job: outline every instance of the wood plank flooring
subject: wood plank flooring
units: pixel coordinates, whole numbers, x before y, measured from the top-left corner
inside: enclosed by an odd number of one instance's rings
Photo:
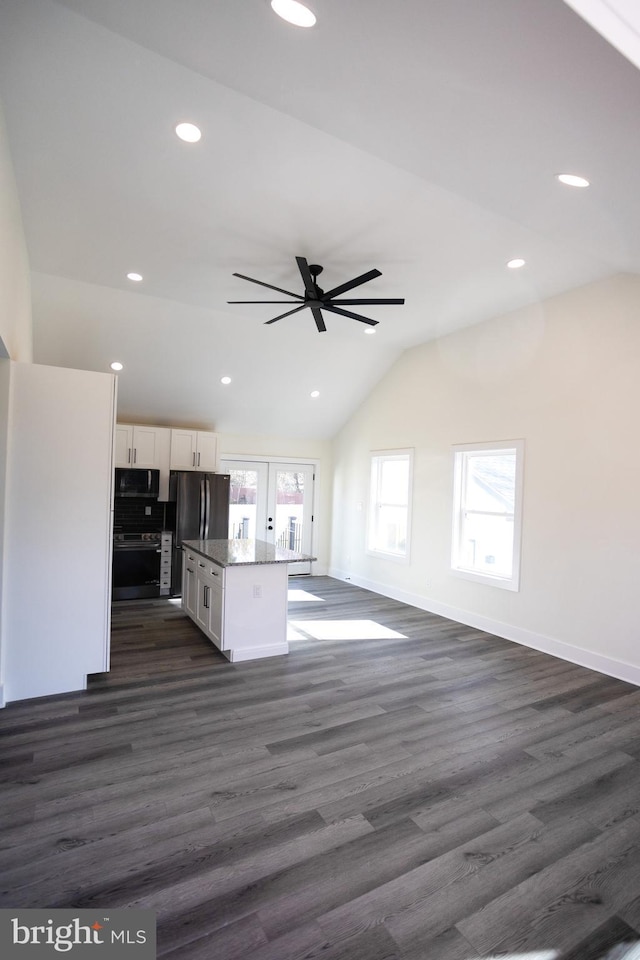
[[[135,601],[114,605],[111,672],[91,678],[87,692],[13,704],[0,713],[0,907],[149,907],[158,913],[158,955],[171,960],[471,960],[492,957],[580,960],[640,956],[640,766],[640,689],[329,578],[294,578],[290,585],[313,596],[290,604],[289,617],[295,635],[289,656],[229,665],[171,601]]]

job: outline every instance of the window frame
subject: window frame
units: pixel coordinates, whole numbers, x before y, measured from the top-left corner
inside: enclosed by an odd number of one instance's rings
[[[452,517],[451,564],[450,572],[456,577],[516,592],[520,589],[521,550],[522,538],[524,460],[524,439],[458,444],[453,445],[453,494]],[[462,517],[466,507],[462,501],[466,468],[470,455],[485,456],[492,453],[503,455],[506,451],[513,451],[515,455],[514,497],[513,516],[513,537],[511,575],[508,577],[478,572],[460,565],[460,542],[464,526]]]
[[[413,489],[413,470],[414,448],[397,448],[371,451],[369,465],[369,489],[366,536],[366,552],[369,556],[387,559],[402,563],[410,563],[411,535],[411,524]],[[406,511],[405,549],[403,553],[398,553],[380,549],[372,544],[373,536],[376,526],[374,515],[374,511],[382,502],[377,498],[380,482],[381,472],[380,465],[377,470],[377,482],[374,489],[374,463],[379,462],[400,461],[407,461],[408,467],[406,504],[400,504]]]

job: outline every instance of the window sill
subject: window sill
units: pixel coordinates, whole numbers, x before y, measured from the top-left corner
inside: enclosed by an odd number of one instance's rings
[[[496,587],[514,592],[519,592],[519,580],[515,578],[507,578],[487,575],[461,569],[451,568],[450,573],[459,578],[490,586]]]

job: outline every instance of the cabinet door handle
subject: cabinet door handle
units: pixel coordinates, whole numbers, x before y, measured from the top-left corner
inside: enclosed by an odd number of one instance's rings
[[[134,464],[136,463],[137,459],[137,450],[135,447],[133,451],[134,455],[133,460]]]
[[[208,597],[210,589],[208,585],[205,585],[204,590],[204,608],[209,609]]]
[[[197,457],[197,465],[200,466],[200,452],[198,452]]]
[[[192,459],[192,466],[194,466],[195,468],[196,462],[196,455],[194,451]]]
[[[128,463],[131,463],[131,459],[132,449],[130,448],[128,448]]]

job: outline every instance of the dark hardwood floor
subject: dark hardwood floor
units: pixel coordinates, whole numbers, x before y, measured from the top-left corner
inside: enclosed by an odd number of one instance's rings
[[[171,601],[131,602],[114,605],[111,673],[94,677],[84,693],[10,704],[0,715],[2,761],[0,855],[1,907],[148,907],[158,912],[158,955],[175,960],[469,960],[496,956],[532,960],[589,960],[640,956],[640,689],[329,578],[296,578],[290,585],[318,598],[290,603],[290,620],[297,635],[289,656],[235,665],[227,663]]]

